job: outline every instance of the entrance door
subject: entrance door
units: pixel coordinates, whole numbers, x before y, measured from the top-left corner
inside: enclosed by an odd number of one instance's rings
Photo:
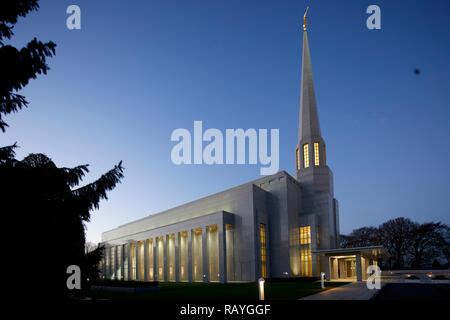
[[[346,277],[348,278],[352,277],[351,266],[351,261],[346,261]]]
[[[352,260],[347,260],[346,263],[347,278],[351,278],[356,277],[356,261]]]

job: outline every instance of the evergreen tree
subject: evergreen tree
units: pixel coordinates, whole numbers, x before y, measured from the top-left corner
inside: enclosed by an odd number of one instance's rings
[[[8,124],[1,118],[6,115],[18,111],[24,107],[28,106],[28,102],[24,97],[16,92],[27,85],[30,79],[36,79],[37,75],[42,73],[46,74],[49,69],[45,59],[55,54],[55,49],[56,45],[52,42],[43,43],[35,38],[20,50],[10,45],[4,43],[5,39],[10,39],[13,35],[13,27],[17,22],[19,17],[24,17],[30,12],[38,9],[38,0],[7,0],[0,2],[0,68],[1,72],[0,83],[0,130],[4,132]]]
[[[7,229],[14,230],[14,236],[5,238],[6,232],[3,233],[8,268],[6,281],[12,285],[12,293],[32,295],[36,298],[50,299],[67,297],[69,293],[66,286],[67,270],[68,265],[77,265],[81,268],[82,290],[87,287],[87,278],[92,279],[98,276],[98,266],[102,251],[100,247],[88,253],[85,252],[85,223],[90,220],[91,211],[98,208],[101,200],[107,198],[107,192],[115,188],[123,176],[122,162],[93,182],[80,187],[83,177],[88,171],[88,165],[81,165],[74,168],[57,167],[51,159],[42,153],[31,154],[20,161],[15,158],[15,150],[18,146],[14,144],[0,148],[0,188],[2,225]],[[24,17],[30,12],[38,9],[38,0],[9,0],[0,2],[0,128],[3,133],[8,125],[2,117],[26,107],[29,102],[17,92],[29,83],[29,79],[35,79],[39,73],[46,73],[49,69],[45,59],[54,55],[56,46],[53,42],[43,43],[35,38],[20,50],[4,43],[5,39],[10,39],[13,34],[12,30],[19,17]]]

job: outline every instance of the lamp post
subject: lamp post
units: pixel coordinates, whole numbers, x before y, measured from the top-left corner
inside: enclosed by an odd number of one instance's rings
[[[264,300],[264,285],[265,281],[264,278],[259,278],[258,280],[259,296],[259,300]]]
[[[325,288],[324,283],[325,273],[323,272],[321,272],[321,288],[324,289]]]

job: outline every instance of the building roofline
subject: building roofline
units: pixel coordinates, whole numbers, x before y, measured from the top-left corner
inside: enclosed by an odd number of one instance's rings
[[[295,180],[297,180],[284,170],[282,170],[274,174],[262,177],[225,190],[202,197],[189,202],[184,203],[174,207],[167,209],[163,211],[148,215],[142,218],[120,225],[117,227],[103,232],[102,234],[110,232],[124,227],[130,225],[158,216],[162,215],[172,210],[188,205],[193,204],[196,202],[204,200],[210,197],[214,196],[231,191],[237,189],[247,187],[251,185],[257,185],[262,181],[273,178],[279,176],[288,176]]]
[[[326,254],[324,255],[330,254],[347,253],[352,252],[376,250],[380,250],[381,255],[387,255],[387,253],[385,249],[382,245],[378,245],[376,246],[355,247],[351,248],[340,248],[332,249],[318,250],[312,251],[312,253],[319,254]]]

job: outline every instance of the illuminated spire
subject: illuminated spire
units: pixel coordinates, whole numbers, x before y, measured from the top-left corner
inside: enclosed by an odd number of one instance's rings
[[[303,29],[305,31],[307,30],[306,25],[306,17],[309,7],[310,6],[308,6],[304,14],[304,18]]]
[[[306,16],[307,8],[304,18],[305,19],[303,27],[305,31],[303,33],[303,45],[302,62],[300,104],[299,138],[299,141],[303,141],[320,138],[321,134],[317,109],[315,92],[313,80],[311,61],[306,26]]]
[[[307,9],[304,16],[304,21],[302,61],[300,95],[300,112],[299,119],[298,142],[296,148],[296,164],[298,180],[303,182],[311,180],[311,181],[320,180],[317,175],[317,169],[326,168],[325,143],[322,137],[320,128],[313,77],[308,39],[306,28],[306,17]],[[305,177],[308,172],[315,172],[311,176]],[[329,185],[327,182],[326,190],[330,190]]]

